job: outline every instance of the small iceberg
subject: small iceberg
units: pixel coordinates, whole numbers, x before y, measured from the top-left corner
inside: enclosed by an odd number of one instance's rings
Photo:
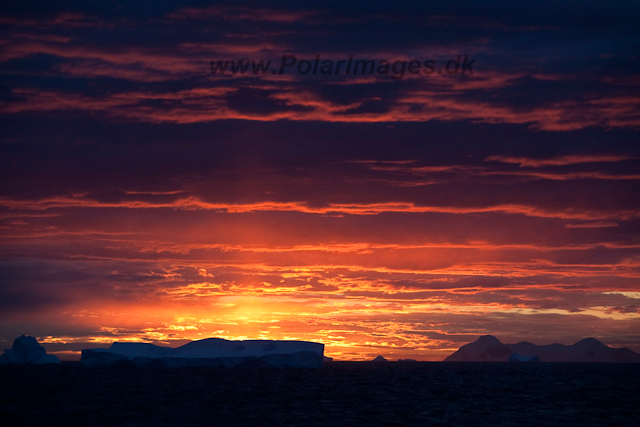
[[[526,355],[521,355],[516,352],[515,352],[510,355],[510,356],[508,360],[510,362],[540,362],[539,356],[535,355],[528,356]]]

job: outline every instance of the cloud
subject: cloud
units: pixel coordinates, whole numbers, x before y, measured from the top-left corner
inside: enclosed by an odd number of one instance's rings
[[[565,225],[566,228],[596,228],[615,227],[619,226],[619,224],[615,222],[591,222],[589,223],[582,223],[574,224],[570,223]]]
[[[124,339],[172,345],[206,337],[315,340],[326,344],[328,354],[347,359],[371,359],[373,354],[440,361],[460,345],[490,332],[505,342],[572,343],[594,333],[606,344],[637,346],[639,255],[638,126],[640,122],[637,69],[637,8],[630,2],[573,4],[531,4],[421,3],[402,8],[388,2],[350,2],[329,10],[320,4],[280,2],[253,9],[224,1],[209,7],[162,2],[153,6],[46,2],[3,5],[0,47],[4,83],[0,88],[1,165],[0,188],[0,342],[27,332],[36,335],[55,351],[67,352]],[[435,60],[439,68],[459,55],[474,59],[473,74],[337,75],[286,73],[211,75],[210,60],[271,60],[276,68],[285,53],[307,59]]]
[[[292,23],[298,21],[305,21],[319,12],[311,10],[302,10],[298,11],[290,10],[282,10],[261,8],[218,6],[211,6],[206,8],[183,8],[175,11],[168,14],[168,18],[178,20],[209,20],[213,18],[218,18],[225,21],[237,21],[241,20],[273,22],[280,23]]]
[[[610,155],[605,154],[601,155],[571,155],[558,157],[547,159],[519,158],[500,156],[490,156],[485,159],[487,161],[496,161],[506,163],[517,164],[523,167],[531,167],[560,166],[587,163],[621,162],[621,161],[633,159],[633,157],[622,155]]]

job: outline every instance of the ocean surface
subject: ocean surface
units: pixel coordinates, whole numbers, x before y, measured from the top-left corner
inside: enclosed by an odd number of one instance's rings
[[[106,369],[88,368],[70,362],[55,366],[0,366],[0,423],[9,426],[201,426],[580,426],[640,426],[640,364],[550,364],[391,362],[332,362],[319,369],[269,368],[191,368],[157,369],[115,368]]]

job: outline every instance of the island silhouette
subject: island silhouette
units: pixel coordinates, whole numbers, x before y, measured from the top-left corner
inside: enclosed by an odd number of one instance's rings
[[[640,355],[627,348],[614,348],[607,346],[595,338],[587,338],[570,345],[565,345],[556,343],[547,345],[537,345],[527,342],[522,342],[515,344],[502,344],[499,339],[491,335],[486,335],[473,342],[462,346],[455,352],[446,358],[444,362],[532,362],[536,361],[543,362],[614,363],[640,363]]]

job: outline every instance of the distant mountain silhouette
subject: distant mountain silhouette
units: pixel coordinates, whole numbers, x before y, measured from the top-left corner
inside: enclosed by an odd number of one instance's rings
[[[610,363],[640,363],[640,355],[626,348],[610,348],[594,338],[587,338],[572,345],[554,344],[540,346],[527,342],[523,342],[515,344],[502,344],[495,336],[487,335],[481,337],[476,341],[463,346],[444,360],[450,362],[461,361],[484,362],[507,362],[512,354],[516,353],[520,356],[537,356],[541,362],[587,362]]]

